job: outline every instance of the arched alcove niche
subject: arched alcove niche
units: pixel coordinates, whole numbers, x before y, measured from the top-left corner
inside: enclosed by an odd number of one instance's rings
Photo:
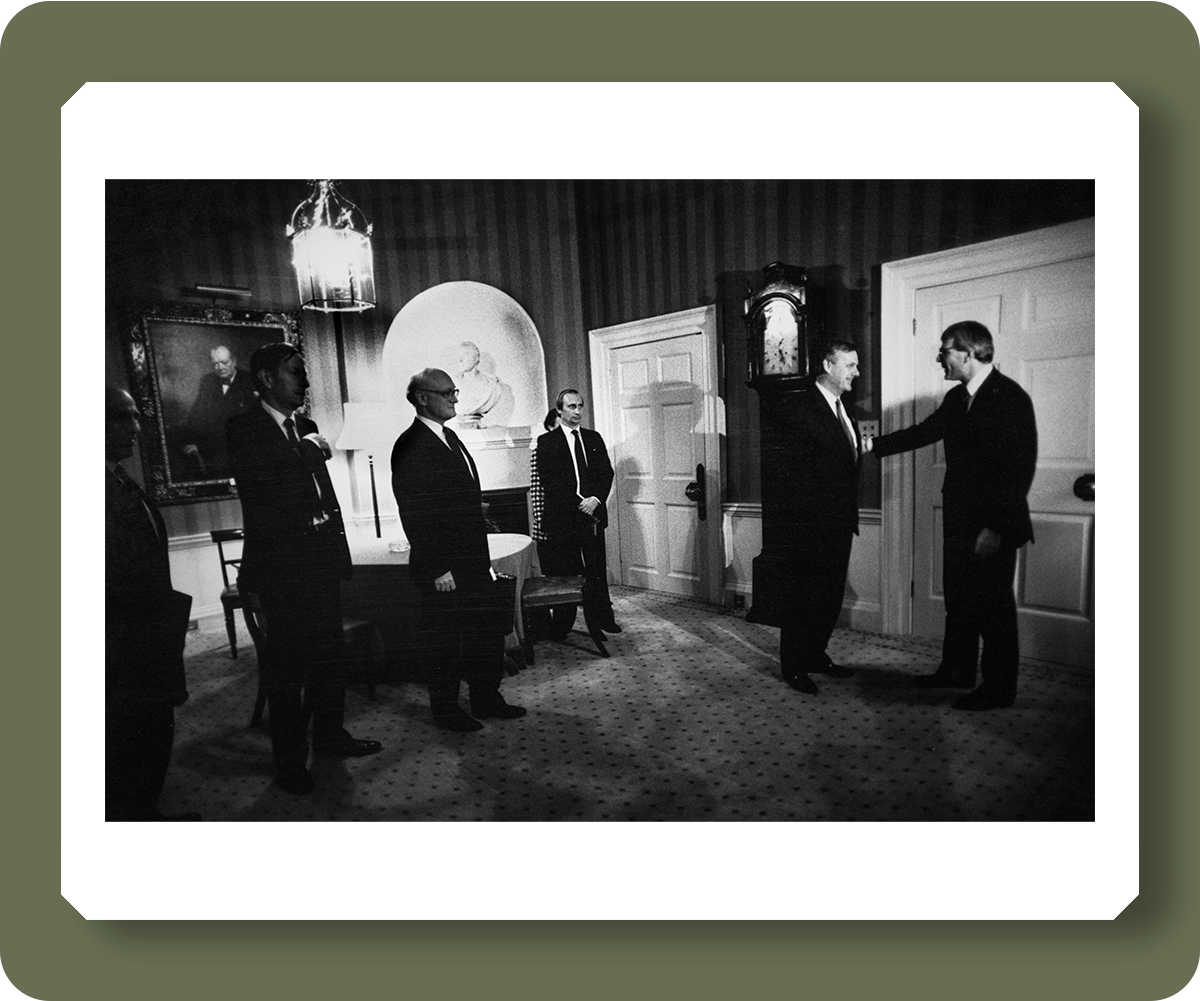
[[[404,397],[411,375],[430,367],[446,370],[460,390],[458,414],[449,424],[462,438],[475,457],[484,490],[528,486],[531,427],[538,434],[547,408],[545,361],[541,339],[531,318],[518,302],[499,289],[483,283],[468,281],[442,283],[418,294],[399,311],[390,325],[382,355],[390,403],[404,427],[410,423],[415,412]]]

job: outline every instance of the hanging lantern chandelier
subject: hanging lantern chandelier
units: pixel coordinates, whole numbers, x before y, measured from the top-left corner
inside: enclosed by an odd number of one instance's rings
[[[286,232],[291,241],[300,299],[303,308],[334,313],[363,311],[376,305],[373,271],[373,257],[370,239],[372,228],[358,207],[338,192],[333,180],[314,180],[312,192],[294,211]]]

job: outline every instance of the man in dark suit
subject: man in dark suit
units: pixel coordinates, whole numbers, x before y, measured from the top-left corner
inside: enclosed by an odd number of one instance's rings
[[[614,633],[622,631],[615,620],[608,588],[604,531],[608,523],[606,500],[615,477],[602,436],[581,426],[585,405],[583,396],[575,389],[562,389],[556,401],[560,425],[539,437],[536,452],[538,477],[544,500],[540,527],[547,539],[538,543],[539,563],[547,576],[584,574],[585,620],[599,629]],[[570,630],[577,612],[574,605],[554,608],[551,634],[563,638]]]
[[[797,457],[795,463],[782,471],[789,507],[784,516],[789,527],[795,570],[795,615],[780,628],[780,671],[787,685],[806,694],[819,693],[810,676],[812,672],[834,677],[849,677],[850,670],[833,662],[825,651],[842,608],[853,536],[858,534],[858,490],[859,434],[842,398],[858,375],[858,355],[853,343],[836,339],[828,345],[811,387],[796,395],[796,413],[789,446]]]
[[[513,719],[526,715],[526,709],[506,703],[499,690],[503,674],[504,639],[502,634],[482,633],[469,625],[471,610],[487,604],[493,579],[478,473],[474,462],[455,432],[443,425],[456,415],[457,390],[447,372],[428,368],[411,378],[406,397],[418,414],[413,423],[396,441],[392,455],[392,483],[402,524],[410,545],[409,575],[421,596],[422,622],[418,640],[420,657],[427,669],[431,709],[436,726],[452,731],[467,732],[482,729],[481,718]],[[464,712],[458,702],[461,680],[468,683],[471,715]]]
[[[308,384],[304,361],[295,344],[275,343],[257,349],[249,363],[261,400],[254,408],[230,419],[226,428],[229,452],[243,514],[245,536],[238,586],[259,597],[267,629],[260,671],[265,683],[277,786],[299,796],[313,791],[314,782],[307,768],[309,714],[313,719],[313,754],[319,757],[347,758],[381,751],[379,742],[352,738],[343,727],[345,694],[340,581],[351,575],[351,563],[340,510],[326,466],[331,451],[312,420],[295,412],[303,405]]]
[[[199,821],[199,813],[165,817],[157,808],[170,758],[174,732],[174,709],[188,699],[182,658],[192,598],[172,588],[165,525],[157,510],[119,463],[132,456],[140,430],[140,413],[129,393],[108,385],[106,389],[105,439],[106,591],[105,668],[105,819],[110,821],[163,820]]]
[[[942,490],[944,507],[943,579],[946,619],[941,663],[934,674],[916,679],[918,687],[975,687],[980,638],[983,642],[981,686],[953,703],[957,708],[981,710],[1011,706],[1015,699],[1019,654],[1017,614],[1013,587],[1017,551],[1033,538],[1027,498],[1037,466],[1037,433],[1033,407],[1027,392],[993,367],[994,346],[991,332],[977,321],[962,321],[945,329],[938,358],[947,380],[957,381],[934,413],[919,425],[873,439],[865,447],[881,457],[944,441],[946,472]]]
[[[230,348],[220,344],[210,352],[213,371],[202,376],[197,394],[180,435],[185,441],[182,452],[197,463],[199,475],[208,478],[225,478],[231,475],[225,435],[225,426],[228,419],[257,405],[257,397],[250,374],[236,367]]]

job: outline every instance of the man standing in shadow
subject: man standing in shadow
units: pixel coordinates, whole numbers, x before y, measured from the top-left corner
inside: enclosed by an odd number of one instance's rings
[[[344,728],[345,668],[340,581],[350,576],[352,568],[341,512],[326,466],[331,450],[313,421],[298,413],[309,385],[303,358],[295,345],[281,342],[258,348],[249,359],[260,400],[255,407],[230,419],[226,426],[229,452],[243,514],[245,536],[238,585],[259,598],[267,630],[259,668],[265,685],[277,787],[298,796],[313,792],[314,781],[307,768],[309,715],[313,721],[313,752],[316,757],[345,758],[374,754],[382,750],[378,741],[354,739]]]
[[[409,575],[421,598],[420,658],[427,672],[431,710],[436,726],[450,731],[467,732],[483,729],[479,720],[522,718],[526,709],[506,703],[499,690],[503,674],[504,635],[470,628],[472,610],[488,604],[493,577],[478,474],[474,461],[455,432],[443,425],[456,415],[457,388],[446,371],[429,368],[412,377],[405,396],[417,412],[413,423],[396,441],[392,455],[392,483],[404,532],[410,543]],[[461,680],[467,680],[471,711],[469,716],[458,703]]]
[[[106,488],[105,578],[106,582],[105,677],[105,819],[109,821],[200,821],[198,812],[165,817],[157,807],[172,752],[175,709],[187,700],[183,655],[192,597],[172,589],[166,530],[159,512],[120,464],[133,455],[140,430],[140,413],[129,392],[107,385],[105,418]]]

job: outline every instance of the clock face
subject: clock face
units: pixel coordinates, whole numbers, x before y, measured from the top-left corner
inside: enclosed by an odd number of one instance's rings
[[[796,314],[788,302],[781,300],[772,300],[763,305],[760,322],[764,323],[762,342],[761,375],[790,375],[799,373],[799,328]]]

